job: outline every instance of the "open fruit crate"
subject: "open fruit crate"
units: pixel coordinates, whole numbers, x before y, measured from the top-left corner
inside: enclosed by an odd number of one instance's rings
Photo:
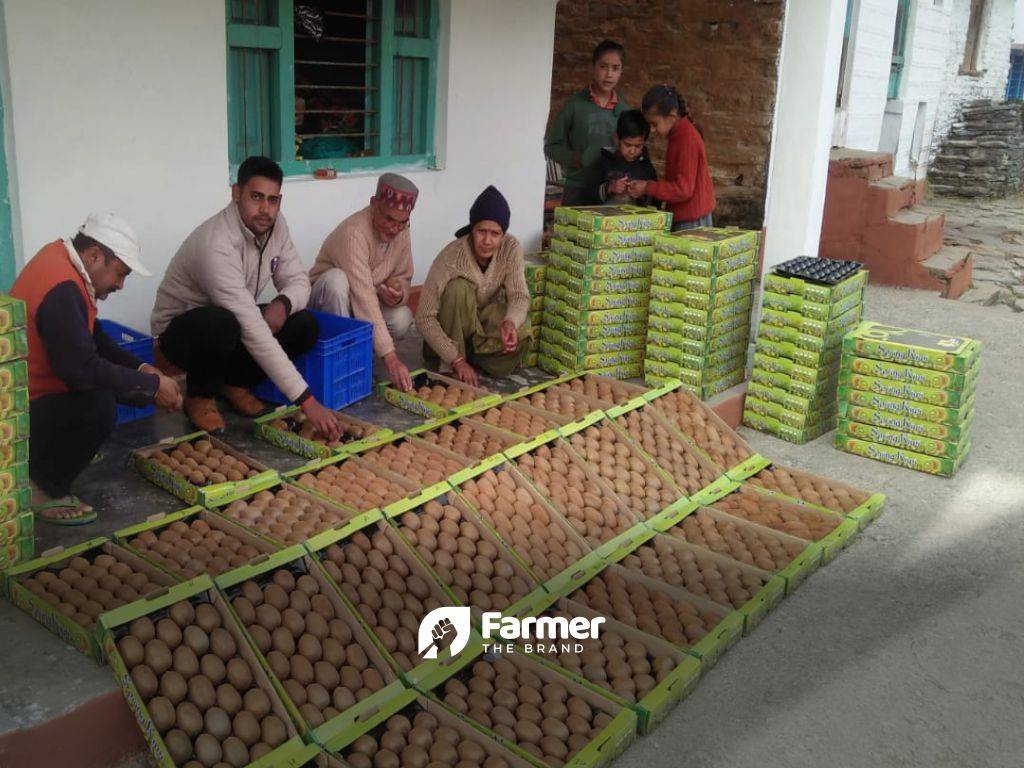
[[[423,764],[433,756],[448,762],[436,761],[438,765],[461,764],[479,766],[503,765],[507,768],[531,768],[531,764],[455,715],[432,698],[421,694],[398,683],[388,687],[381,695],[347,716],[348,726],[343,733],[328,742],[325,748],[347,768],[369,768],[376,765],[413,766]]]
[[[390,439],[380,446],[371,448],[359,454],[337,456],[312,462],[284,473],[285,480],[326,501],[361,514],[374,510],[381,510],[408,496],[419,494],[425,488],[442,482],[449,473],[466,466],[466,460],[419,443],[403,434]]]
[[[482,642],[466,649],[452,665],[442,661],[432,676],[416,683],[417,689],[427,693],[451,713],[537,768],[547,768],[556,764],[574,768],[603,768],[624,752],[636,738],[637,714],[524,653],[495,653],[490,644]],[[539,723],[512,715],[524,704],[539,710],[554,708],[562,717],[546,717]],[[480,693],[479,708],[471,708],[472,692],[488,691],[493,694]],[[506,690],[508,695],[500,695],[508,704],[493,703],[498,690]],[[564,714],[556,707],[561,702]],[[490,703],[489,712],[482,708]]]
[[[570,447],[602,477],[606,480],[620,499],[641,519],[650,519],[683,496],[682,490],[667,472],[662,469],[639,448],[626,434],[617,429],[610,419],[606,418],[566,437]]]
[[[384,381],[377,384],[376,390],[378,397],[400,408],[427,419],[441,418],[451,415],[471,412],[487,405],[500,402],[501,396],[482,388],[469,385],[448,376],[422,369],[410,372],[414,389],[410,392],[401,392],[389,381]]]
[[[13,567],[4,573],[4,592],[13,603],[66,643],[101,664],[106,660],[99,629],[102,617],[139,601],[141,595],[153,593],[177,583],[177,579],[105,537],[99,537],[70,548],[57,547],[44,552],[37,558]]]
[[[147,517],[145,522],[121,529],[113,534],[115,542],[181,581],[189,580],[205,573],[213,578],[231,569],[244,565],[253,558],[276,551],[279,547],[244,527],[220,515],[198,506],[194,506],[171,514],[159,513]]]
[[[660,532],[707,550],[758,568],[785,579],[787,596],[796,590],[823,562],[825,546],[733,516],[712,507],[682,505],[672,514],[659,518],[654,526]],[[762,554],[756,556],[751,547]],[[709,541],[705,531],[712,533]]]
[[[611,486],[597,473],[593,466],[572,450],[564,438],[559,437],[510,458],[516,469],[592,548],[596,549],[639,524],[643,520],[615,492]]]
[[[879,493],[871,493],[842,482],[776,463],[772,464],[745,479],[745,483],[753,486],[760,492],[782,496],[796,503],[842,514],[858,522],[858,527],[862,529],[881,514],[886,495]]]
[[[729,478],[691,441],[674,428],[653,405],[641,399],[607,410],[606,415],[621,436],[632,441],[646,457],[669,475],[687,498],[710,500],[735,488],[735,482]]]
[[[202,576],[105,615],[101,621],[103,645],[116,679],[159,767],[174,768],[195,759],[212,765],[222,760],[246,766],[267,756],[299,734],[287,710],[226,601],[208,577]],[[208,717],[210,712],[219,708],[223,716]],[[228,735],[233,732],[246,735],[246,739]],[[192,673],[186,677],[180,668]]]
[[[668,535],[650,531],[650,537],[629,549],[614,553],[608,560],[622,563],[623,567],[646,576],[651,579],[685,591],[691,594],[704,596],[726,609],[734,609],[743,615],[744,635],[752,632],[765,616],[781,602],[786,593],[786,580],[758,568],[685,542]]]
[[[306,548],[321,564],[348,608],[359,620],[382,654],[398,675],[403,677],[423,661],[418,645],[418,633],[421,622],[437,607],[457,605],[457,600],[417,556],[394,527],[386,521],[379,520],[354,531],[331,532],[307,541]]]
[[[456,600],[458,605],[470,606],[477,623],[483,611],[499,611],[507,615],[520,615],[528,608],[533,594],[542,588],[540,583],[506,547],[489,526],[465,501],[450,490],[435,490],[404,502],[390,519],[399,534],[431,573]]]
[[[715,411],[688,390],[677,383],[649,392],[645,397],[664,417],[666,421],[680,431],[702,451],[719,469],[728,473],[731,478],[739,480],[759,470],[768,464],[768,460],[756,453],[746,441],[720,418]]]
[[[598,638],[577,641],[582,649],[572,644],[563,649],[560,643],[545,642],[527,638],[517,644],[517,651],[529,653],[532,658],[596,693],[636,712],[640,734],[648,734],[660,725],[676,705],[694,691],[701,677],[702,668],[700,660],[665,641],[608,617],[599,617],[603,619]],[[598,618],[599,614],[566,598],[560,598],[541,615],[547,618]]]
[[[393,436],[392,430],[362,420],[338,411],[333,412],[343,433],[337,441],[329,442],[308,424],[299,406],[282,406],[269,413],[254,420],[253,426],[254,434],[269,443],[297,455],[310,459],[317,459],[342,454],[356,452]]]
[[[520,561],[537,582],[544,582],[560,573],[590,553],[591,549],[575,529],[537,490],[528,480],[512,467],[511,462],[504,462],[475,477],[464,480],[454,488],[465,502]]]
[[[739,641],[743,633],[744,621],[742,614],[703,597],[653,579],[616,564],[607,564],[596,573],[585,575],[565,586],[563,596],[589,607],[594,613],[616,619],[639,630],[660,638],[682,649],[701,660],[703,673],[714,666],[725,652]],[[670,619],[648,612],[635,613],[639,606],[633,600],[660,604],[675,615]],[[608,600],[609,590],[619,588],[631,595],[630,605]],[[686,614],[685,621],[679,614]]]
[[[131,452],[129,462],[142,476],[176,496],[187,504],[197,504],[208,507],[222,504],[275,484],[279,481],[277,472],[206,432],[196,432],[179,437],[169,438]],[[173,469],[169,462],[171,457],[183,464],[186,459],[198,465],[197,461],[181,452],[181,446],[186,444],[213,462],[220,462],[226,456],[233,460],[232,467],[241,467],[245,469],[230,469],[226,472],[212,472],[212,478],[201,473],[187,476]],[[247,475],[236,480],[228,479],[231,472]]]
[[[463,415],[450,417],[425,424],[409,430],[408,434],[416,440],[446,452],[450,455],[461,457],[468,467],[486,461],[523,441],[523,437],[503,429],[486,424],[474,415]]]
[[[342,723],[340,715],[398,678],[318,562],[302,544],[259,559],[218,578],[215,583],[231,605],[232,614],[241,627],[291,717],[303,735],[321,744],[338,735]],[[311,691],[321,698],[310,700]]]
[[[859,532],[858,521],[824,509],[801,505],[783,498],[762,493],[752,486],[742,486],[733,493],[709,505],[713,508],[760,525],[821,544],[823,548],[823,564],[830,562],[849,545]]]
[[[379,508],[359,509],[349,505],[338,503],[325,494],[321,494],[297,482],[279,482],[274,485],[214,508],[216,512],[268,542],[275,549],[282,549],[302,542],[310,537],[326,531],[346,529],[365,521],[378,519],[381,513]],[[408,486],[395,481],[395,493],[408,491]]]
[[[509,400],[473,414],[468,418],[475,423],[479,423],[516,435],[521,439],[530,439],[551,430],[574,421],[574,417],[559,414],[533,407],[525,401]]]

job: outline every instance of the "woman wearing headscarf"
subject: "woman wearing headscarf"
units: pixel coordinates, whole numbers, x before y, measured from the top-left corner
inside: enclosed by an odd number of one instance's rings
[[[469,224],[455,233],[456,239],[443,249],[432,264],[423,287],[415,322],[424,339],[424,358],[427,366],[436,369],[443,361],[461,381],[474,385],[478,383],[477,368],[494,377],[506,377],[519,366],[531,332],[528,319],[529,295],[524,274],[524,259],[518,240],[508,233],[510,210],[506,199],[494,186],[488,186],[477,198],[470,209]]]

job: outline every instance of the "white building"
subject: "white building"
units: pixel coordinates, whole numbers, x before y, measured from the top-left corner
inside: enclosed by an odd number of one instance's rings
[[[144,260],[157,277],[135,278],[101,307],[102,314],[148,332],[149,316],[160,275],[187,233],[229,201],[232,169],[245,154],[262,148],[286,166],[283,210],[300,253],[310,265],[326,234],[343,218],[366,204],[382,169],[405,172],[422,190],[412,229],[417,283],[422,281],[433,258],[466,220],[474,196],[492,182],[508,197],[512,210],[511,229],[529,249],[540,246],[545,170],[541,141],[548,115],[556,3],[549,0],[421,0],[417,2],[344,0],[317,3],[339,15],[327,17],[326,37],[365,37],[372,42],[315,48],[306,29],[293,29],[292,0],[227,0],[196,0],[0,0],[0,100],[5,121],[7,184],[0,161],[0,189],[11,191],[9,227],[0,202],[0,277],[7,278],[44,244],[71,233],[91,210],[116,211],[134,224],[141,239]],[[298,163],[290,134],[324,128],[297,128],[291,100],[305,96],[306,120],[340,118],[331,132],[380,136],[345,136],[379,156]],[[358,97],[346,103],[312,95],[314,83],[328,80]],[[355,78],[322,78],[316,68],[330,70],[354,59]],[[277,89],[276,74],[294,66],[296,90]],[[309,171],[330,164],[338,169],[337,179],[315,180]],[[380,19],[354,19],[351,9],[383,8]],[[345,106],[346,115],[317,114],[323,112],[324,104]],[[261,23],[227,23],[231,16]]]
[[[892,152],[896,174],[923,179],[930,159],[937,151],[964,102],[977,99],[1001,99],[1005,92],[1017,0],[849,0],[845,38],[845,52],[837,98],[833,145],[853,149]]]

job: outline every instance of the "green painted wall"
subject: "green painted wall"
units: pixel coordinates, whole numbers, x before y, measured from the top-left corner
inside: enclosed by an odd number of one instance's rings
[[[14,279],[16,271],[15,264],[9,187],[4,140],[4,108],[2,94],[0,92],[0,292],[6,292],[9,288]]]

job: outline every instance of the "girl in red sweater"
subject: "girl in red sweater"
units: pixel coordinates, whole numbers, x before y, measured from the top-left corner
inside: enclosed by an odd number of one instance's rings
[[[632,181],[629,185],[629,195],[634,198],[641,198],[646,195],[666,203],[673,216],[672,231],[712,225],[712,215],[716,203],[702,135],[689,116],[685,103],[674,87],[659,84],[648,91],[642,100],[642,112],[656,134],[667,138],[666,174],[663,181]]]

